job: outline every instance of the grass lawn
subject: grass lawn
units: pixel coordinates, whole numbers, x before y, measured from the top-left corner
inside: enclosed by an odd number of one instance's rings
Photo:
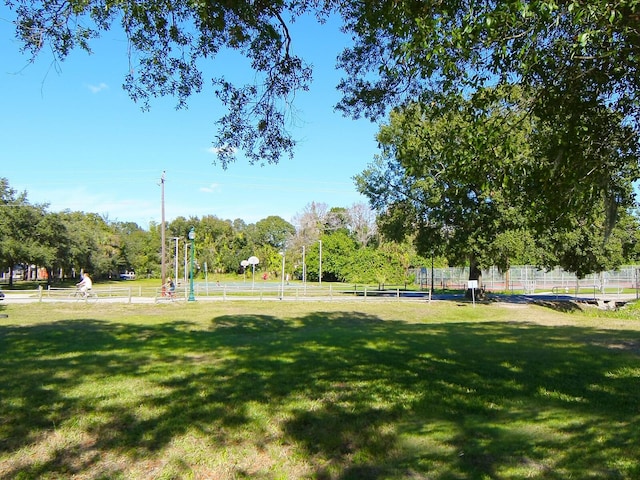
[[[640,321],[636,312],[603,314],[561,311],[543,306],[495,304],[474,306],[447,302],[239,302],[165,304],[161,305],[71,304],[0,305],[0,350],[0,480],[9,479],[405,479],[640,479]]]

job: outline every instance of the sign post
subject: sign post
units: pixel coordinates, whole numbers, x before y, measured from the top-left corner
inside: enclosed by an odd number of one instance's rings
[[[195,230],[192,225],[188,234],[188,238],[190,242],[191,253],[190,258],[190,268],[189,291],[189,295],[187,301],[191,302],[196,300],[194,294],[194,252]]]
[[[472,298],[474,308],[475,306],[475,289],[479,288],[478,287],[478,280],[469,280],[468,283],[468,288],[471,289],[472,293]]]

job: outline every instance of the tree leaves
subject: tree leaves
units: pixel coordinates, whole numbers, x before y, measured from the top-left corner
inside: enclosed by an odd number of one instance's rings
[[[570,228],[562,209],[571,209],[576,215],[587,214],[604,200],[609,221],[615,218],[616,207],[623,210],[633,204],[632,183],[638,179],[640,95],[640,3],[636,0],[604,1],[509,0],[505,1],[411,0],[384,0],[349,2],[329,0],[229,1],[225,0],[121,2],[94,0],[32,2],[20,0],[8,4],[17,13],[16,32],[25,50],[36,56],[46,45],[62,60],[74,48],[90,49],[90,40],[119,21],[126,34],[132,51],[130,71],[124,82],[129,94],[146,109],[154,96],[175,95],[178,107],[186,107],[189,96],[205,87],[198,62],[209,61],[225,48],[243,55],[255,73],[252,82],[233,82],[221,76],[213,81],[217,96],[228,111],[219,120],[215,144],[222,167],[235,160],[237,152],[243,151],[251,163],[275,163],[294,152],[296,142],[288,130],[294,95],[309,88],[313,72],[309,64],[292,54],[289,23],[311,11],[321,21],[332,13],[342,17],[344,31],[352,35],[353,43],[340,54],[337,65],[346,74],[337,87],[344,95],[335,108],[349,116],[380,120],[394,108],[420,104],[429,107],[418,114],[455,122],[458,117],[477,130],[442,130],[436,140],[426,131],[415,145],[386,141],[385,159],[392,154],[430,156],[437,151],[458,158],[447,166],[448,173],[462,178],[472,168],[480,169],[487,178],[462,187],[451,184],[450,192],[467,188],[473,197],[454,196],[464,205],[488,198],[482,193],[491,185],[516,191],[516,187],[537,206],[537,225],[563,229]],[[517,91],[525,101],[515,113],[496,116],[495,120],[518,130],[527,115],[536,128],[523,134],[531,137],[529,161],[514,160],[519,143],[499,127],[485,128],[481,122],[491,118],[489,109],[514,109],[508,93]],[[376,208],[385,203],[383,178],[366,186]],[[411,181],[396,182],[406,195],[419,196]],[[417,177],[426,178],[422,165],[401,165]],[[485,147],[499,162],[482,163]],[[443,169],[429,170],[436,178]],[[404,128],[410,131],[412,122],[405,122]],[[399,179],[392,170],[390,179]]]
[[[311,80],[311,67],[302,59],[291,54],[290,46],[292,41],[285,17],[285,11],[293,18],[316,6],[319,17],[326,10],[315,2],[283,1],[274,2],[230,1],[205,1],[201,2],[152,0],[145,2],[117,2],[101,0],[56,0],[49,2],[31,2],[20,0],[9,5],[16,13],[16,35],[22,43],[22,49],[35,57],[47,46],[57,60],[64,60],[75,47],[90,51],[90,41],[118,22],[128,38],[130,68],[123,85],[133,100],[140,103],[143,109],[150,109],[153,97],[175,96],[177,108],[186,108],[190,97],[204,88],[201,66],[203,61],[212,61],[222,49],[236,50],[249,61],[249,65],[257,74],[246,84],[232,84],[223,78],[214,81],[214,87],[219,87],[218,96],[229,112],[218,121],[219,131],[216,140],[221,164],[225,167],[241,149],[251,163],[276,163],[284,155],[292,155],[295,143],[287,128],[288,116],[292,110],[292,100],[297,92],[306,90]]]
[[[340,58],[348,76],[340,86],[345,96],[339,107],[357,117],[364,111],[374,117],[386,112],[381,107],[419,101],[428,106],[435,99],[443,114],[456,107],[451,101],[463,96],[471,102],[470,109],[482,110],[493,102],[485,94],[516,86],[527,93],[528,105],[524,111],[536,122],[534,158],[545,168],[522,167],[521,172],[533,176],[520,184],[532,198],[537,197],[542,222],[556,222],[560,217],[556,206],[571,207],[583,214],[604,198],[613,198],[622,209],[632,204],[628,185],[638,177],[638,119],[640,115],[640,72],[637,68],[640,51],[640,5],[636,0],[587,2],[517,1],[502,2],[394,2],[394,10],[385,10],[386,2],[376,2],[378,17],[370,15],[371,6],[346,8],[341,11],[357,34],[355,45]],[[375,54],[380,61],[411,73],[397,77],[393,85],[386,69],[380,72],[366,55]],[[457,163],[462,166],[469,162],[463,155]]]

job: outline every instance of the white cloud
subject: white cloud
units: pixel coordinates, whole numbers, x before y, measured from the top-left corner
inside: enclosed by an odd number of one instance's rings
[[[208,186],[202,187],[200,187],[199,191],[206,193],[213,193],[220,190],[220,184],[214,183],[213,183]]]
[[[107,84],[103,82],[97,85],[88,84],[87,87],[93,94],[96,94],[100,92],[109,88]]]

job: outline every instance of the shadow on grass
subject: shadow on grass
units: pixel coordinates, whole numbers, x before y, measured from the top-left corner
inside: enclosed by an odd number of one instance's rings
[[[568,313],[572,313],[583,310],[576,302],[570,301],[535,301],[531,303],[551,309],[559,312]]]
[[[242,444],[266,450],[285,445],[310,466],[305,478],[331,479],[434,478],[638,478],[640,451],[640,333],[636,331],[604,331],[574,327],[547,327],[529,324],[477,323],[408,324],[350,312],[319,313],[293,319],[254,315],[216,317],[205,327],[184,320],[150,326],[85,319],[22,327],[0,325],[0,478],[123,478],[128,477],[128,464],[159,456],[178,438],[191,433],[218,447],[205,455]],[[24,454],[31,446],[68,427],[82,432],[83,438],[42,459]],[[246,473],[238,467],[233,478],[294,478],[272,465],[259,475]],[[105,466],[103,458],[127,458]],[[184,476],[191,467],[182,465]]]

